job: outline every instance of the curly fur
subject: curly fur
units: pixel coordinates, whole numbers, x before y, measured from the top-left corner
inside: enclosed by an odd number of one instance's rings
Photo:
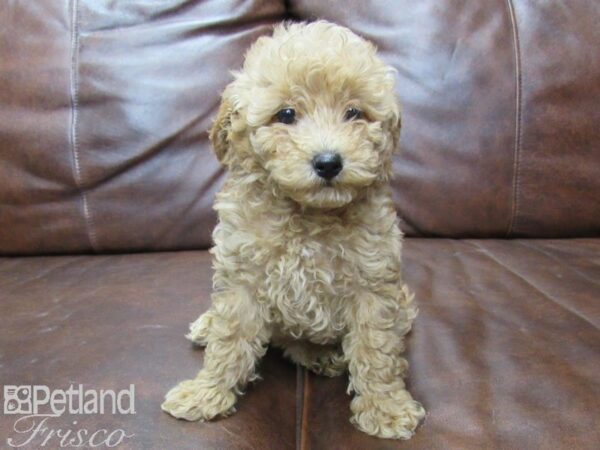
[[[243,68],[224,92],[222,103],[210,137],[219,160],[228,168],[229,175],[214,204],[220,220],[214,232],[214,290],[211,308],[192,324],[189,339],[206,347],[204,366],[195,379],[182,382],[168,393],[162,407],[173,416],[189,420],[206,420],[233,413],[236,398],[247,383],[256,378],[256,367],[269,342],[284,349],[285,356],[319,374],[335,376],[349,370],[349,393],[353,393],[351,421],[361,430],[379,437],[409,439],[424,414],[422,406],[411,397],[402,379],[409,364],[401,357],[403,339],[416,315],[412,297],[401,278],[401,237],[388,183],[391,173],[391,158],[399,136],[400,114],[394,91],[395,72],[377,57],[375,47],[345,28],[321,21],[308,24],[286,24],[276,27],[273,36],[260,38],[248,51]],[[344,170],[328,185],[315,174],[310,163],[314,153],[333,148],[343,156]],[[297,111],[298,122],[288,125],[272,121],[275,113],[286,106]],[[357,120],[343,120],[349,106],[362,110],[365,116]]]

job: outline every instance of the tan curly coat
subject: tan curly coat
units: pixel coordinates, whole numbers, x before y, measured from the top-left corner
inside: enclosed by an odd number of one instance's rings
[[[379,437],[409,439],[425,412],[404,387],[407,361],[401,357],[404,338],[417,311],[401,278],[401,237],[388,183],[391,173],[391,158],[398,139],[401,118],[394,92],[395,72],[377,57],[375,47],[345,28],[321,21],[308,24],[286,24],[276,27],[273,36],[260,38],[248,51],[243,68],[224,92],[221,107],[210,137],[219,160],[228,168],[229,175],[214,205],[220,220],[214,232],[214,289],[211,308],[192,325],[189,339],[206,346],[203,368],[194,379],[182,382],[168,393],[162,408],[173,416],[189,420],[206,420],[232,413],[237,396],[248,382],[256,378],[256,367],[269,342],[284,349],[287,357],[321,375],[336,376],[349,369],[349,392],[353,392],[351,421],[361,430]],[[343,169],[330,183],[317,176],[310,161],[317,152],[333,149],[343,156]],[[296,115],[292,124],[276,121],[278,110],[292,108]],[[346,115],[351,107],[361,115]]]

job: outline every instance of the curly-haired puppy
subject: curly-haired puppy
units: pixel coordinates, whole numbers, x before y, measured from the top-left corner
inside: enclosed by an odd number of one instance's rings
[[[377,57],[375,47],[343,27],[321,21],[309,24],[287,24],[276,27],[272,37],[261,37],[248,51],[243,68],[224,92],[219,113],[210,135],[217,156],[230,173],[214,205],[220,220],[214,232],[214,289],[211,308],[191,325],[190,340],[206,346],[203,368],[194,379],[180,383],[167,394],[162,408],[173,416],[189,420],[206,420],[233,413],[236,398],[248,382],[258,377],[255,370],[269,343],[284,349],[288,358],[320,375],[335,376],[349,370],[349,391],[354,393],[351,422],[366,433],[388,438],[410,439],[425,409],[409,395],[402,378],[407,372],[407,361],[401,357],[404,336],[409,330],[417,311],[401,278],[401,237],[389,185],[392,154],[398,141],[400,124],[399,111],[394,91],[395,72]]]

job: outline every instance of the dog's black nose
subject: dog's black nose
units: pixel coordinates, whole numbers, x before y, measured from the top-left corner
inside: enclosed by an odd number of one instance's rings
[[[318,154],[313,158],[312,163],[314,169],[318,176],[326,180],[330,180],[340,173],[343,167],[341,156],[337,153],[330,151]]]

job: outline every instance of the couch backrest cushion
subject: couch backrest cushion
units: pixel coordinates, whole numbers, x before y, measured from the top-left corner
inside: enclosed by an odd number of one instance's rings
[[[70,2],[0,2],[0,253],[9,254],[204,248],[210,245],[210,235],[215,219],[210,206],[224,175],[209,147],[206,133],[219,102],[219,93],[230,80],[229,70],[240,67],[245,49],[290,13],[300,20],[323,18],[345,25],[378,44],[383,58],[398,69],[398,91],[404,109],[401,153],[395,161],[395,195],[402,226],[409,235],[461,236],[596,236],[600,230],[600,29],[600,3],[584,0],[536,2],[518,0],[471,2],[447,0],[322,2],[318,0],[263,1],[105,2],[74,0]]]
[[[208,247],[215,220],[210,206],[224,174],[208,145],[207,131],[220,101],[220,93],[231,79],[229,71],[239,67],[248,46],[261,35],[270,33],[273,25],[284,19],[285,8],[282,2],[244,0],[238,1],[199,1],[171,2],[74,0],[70,2],[34,1],[0,2],[0,252],[6,254],[180,249]]]

